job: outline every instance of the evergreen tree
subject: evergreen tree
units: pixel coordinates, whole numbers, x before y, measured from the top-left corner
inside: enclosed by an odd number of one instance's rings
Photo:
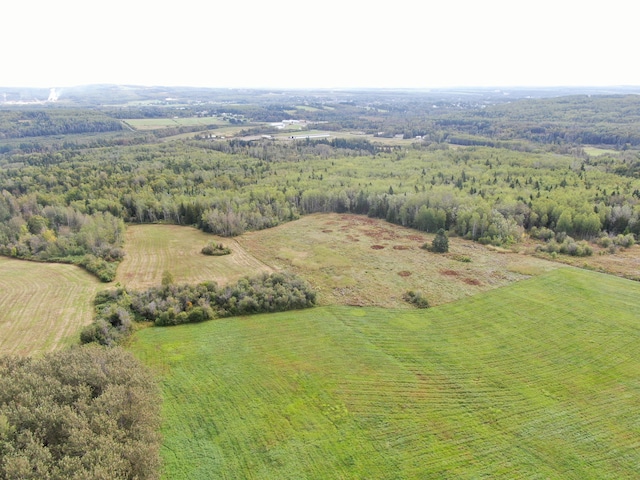
[[[432,243],[432,251],[438,253],[447,253],[449,249],[448,237],[444,229],[440,228],[436,234]]]

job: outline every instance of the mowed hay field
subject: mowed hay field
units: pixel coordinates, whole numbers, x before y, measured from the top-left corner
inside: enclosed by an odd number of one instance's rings
[[[372,478],[379,479],[432,478],[519,478],[602,479],[637,478],[640,461],[640,357],[639,282],[567,267],[428,310],[407,310],[334,306],[277,314],[219,320],[170,328],[150,328],[137,332],[131,348],[160,378],[163,391],[164,479]]]
[[[130,288],[140,289],[160,285],[163,273],[167,271],[171,273],[176,283],[196,283],[206,281],[215,281],[221,285],[236,281],[246,275],[252,276],[264,272],[271,273],[273,269],[250,254],[234,239],[217,237],[191,227],[168,225],[132,225],[127,227],[125,246],[126,255],[117,272],[116,281]],[[232,251],[231,255],[217,256],[208,256],[201,253],[201,249],[211,241],[230,247]]]
[[[449,238],[450,250],[449,254],[433,254],[421,248],[426,242],[430,245],[435,236],[360,215],[318,214],[304,217],[268,230],[247,233],[236,239],[248,252],[275,268],[293,272],[307,279],[317,291],[319,303],[324,305],[335,304],[365,306],[408,307],[402,296],[409,290],[423,293],[432,305],[445,303],[509,284],[513,282],[557,268],[559,264],[522,254],[499,252],[492,248],[458,238]]]
[[[105,287],[96,278],[77,266],[67,265],[38,263],[0,257],[0,354],[29,355],[44,353],[78,342],[80,329],[91,322],[93,318],[93,308],[92,301],[96,292]]]

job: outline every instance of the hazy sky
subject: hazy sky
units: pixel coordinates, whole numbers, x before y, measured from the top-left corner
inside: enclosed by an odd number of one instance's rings
[[[508,1],[486,0],[397,0],[386,2],[354,0],[330,0],[307,2],[296,0],[227,0],[219,1],[183,0],[175,2],[128,0],[92,1],[83,0],[7,0],[0,9],[0,86],[59,87],[95,83],[121,83],[145,85],[185,85],[219,87],[404,87],[485,86],[640,85],[640,64],[637,51],[638,14],[629,0],[590,2],[568,0]]]

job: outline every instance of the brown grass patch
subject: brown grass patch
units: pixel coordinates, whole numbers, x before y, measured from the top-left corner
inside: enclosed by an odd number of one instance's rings
[[[466,278],[462,280],[467,284],[470,285],[477,285],[475,286],[481,285],[481,282],[479,280],[472,278]]]
[[[440,270],[440,272],[442,275],[451,276],[458,276],[459,274],[459,273],[453,270]]]
[[[324,233],[331,233],[334,231],[330,229],[325,229],[321,231]]]
[[[412,272],[404,270],[402,271],[397,272],[398,275],[402,277],[408,277],[412,275]]]
[[[528,276],[511,270],[520,267],[529,272],[536,268],[540,273],[558,268],[558,264],[519,254],[498,255],[482,246],[456,237],[449,238],[451,254],[469,255],[472,260],[457,272],[449,275],[440,273],[449,269],[456,272],[451,258],[423,251],[418,248],[433,236],[379,220],[351,214],[315,214],[269,229],[247,233],[235,239],[245,250],[276,270],[288,270],[306,279],[317,291],[319,304],[366,305],[399,308],[411,308],[401,297],[408,290],[422,291],[428,288],[429,302],[433,307],[511,283]],[[473,285],[463,282],[463,278],[477,279],[482,285]],[[493,272],[503,272],[503,278],[492,278]],[[330,234],[322,234],[321,230],[329,228],[335,230]],[[406,278],[397,272],[412,272]],[[345,291],[335,290],[336,287],[349,288]],[[384,238],[396,236],[392,242]],[[328,221],[337,222],[329,227]]]

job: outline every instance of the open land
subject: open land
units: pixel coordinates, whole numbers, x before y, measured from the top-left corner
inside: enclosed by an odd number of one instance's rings
[[[635,353],[640,346],[636,310],[640,284],[612,276],[565,267],[508,286],[428,310],[406,310],[331,306],[302,311],[221,320],[170,328],[152,328],[139,331],[131,348],[159,375],[163,389],[164,478],[326,478],[328,471],[333,478],[633,478],[640,458],[637,447],[638,358]]]
[[[0,257],[0,328],[0,353],[24,356],[52,351],[78,342],[80,328],[92,322],[93,317],[92,301],[96,292],[105,287],[95,277],[78,267],[69,265],[38,263]]]

